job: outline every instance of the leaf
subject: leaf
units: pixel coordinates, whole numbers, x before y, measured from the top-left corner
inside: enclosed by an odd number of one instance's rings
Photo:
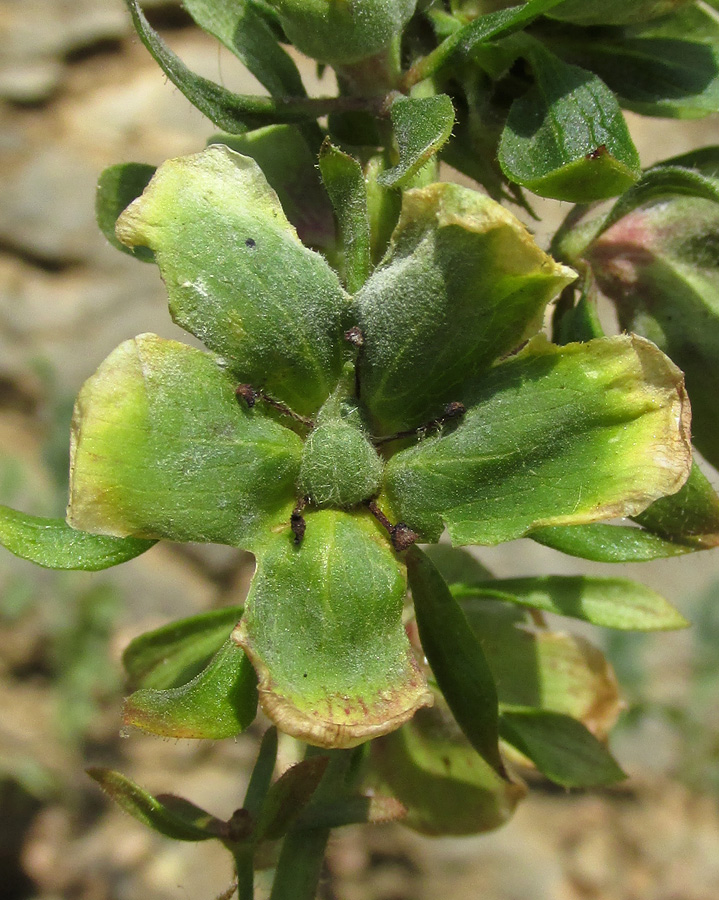
[[[261,811],[253,837],[259,840],[277,840],[282,838],[298,817],[306,808],[324,775],[329,761],[328,756],[313,756],[290,767],[271,787]]]
[[[677,8],[692,0],[628,0],[595,0],[590,5],[583,0],[565,0],[549,13],[549,17],[568,21],[585,26],[596,25],[609,25],[624,24],[643,21],[675,12]]]
[[[341,247],[344,254],[343,264],[345,285],[350,294],[359,290],[367,279],[370,269],[370,232],[366,185],[361,165],[358,160],[333,145],[327,137],[322,146],[319,157],[319,166],[323,181],[331,200],[337,220]]]
[[[162,627],[143,634],[132,640],[123,653],[123,665],[133,686],[163,690],[185,684],[201,671],[220,648],[241,616],[243,609],[240,605],[210,611],[172,622]]]
[[[595,34],[579,29],[566,29],[550,41],[556,52],[591,69],[616,93],[622,106],[644,115],[683,118],[704,116],[719,110],[719,26],[711,14],[692,4],[684,10],[660,20],[624,29],[606,29]]]
[[[166,44],[149,23],[143,13],[138,0],[125,0],[135,28],[142,42],[169,79],[197,109],[210,119],[215,125],[230,133],[239,133],[276,122],[300,121],[316,118],[317,110],[300,106],[299,110],[290,104],[268,98],[248,95],[238,95],[215,83],[191,72]]]
[[[215,145],[198,154],[164,162],[146,191],[119,219],[117,234],[129,246],[144,245],[153,249],[168,291],[172,318],[222,356],[240,381],[259,386],[303,415],[316,411],[335,385],[341,372],[348,299],[333,271],[321,256],[303,247],[256,162],[221,145]]]
[[[707,549],[719,545],[719,497],[695,461],[688,479],[680,491],[670,497],[660,498],[634,519],[643,527],[667,539],[691,545],[698,549]]]
[[[565,633],[533,628],[527,612],[494,600],[469,596],[458,601],[481,645],[497,686],[500,710],[509,706],[533,707],[571,716],[585,724],[596,736],[605,737],[616,723],[621,707],[616,677],[611,666],[600,650],[583,638]]]
[[[207,353],[151,335],[142,335],[119,346],[84,385],[76,402],[71,443],[71,475],[68,520],[72,526],[104,534],[224,543],[253,549],[271,526],[289,521],[302,448],[301,439],[257,408],[249,409],[235,397],[234,382]]]
[[[674,165],[659,164],[644,173],[639,182],[623,194],[617,201],[602,222],[601,226],[593,236],[593,241],[625,216],[646,205],[677,196],[686,196],[719,202],[719,181],[707,176],[700,172]]]
[[[423,552],[427,556],[450,588],[457,584],[467,587],[472,587],[492,579],[492,573],[468,551],[445,544],[430,544],[423,548]]]
[[[565,787],[593,787],[615,783],[627,777],[604,746],[580,723],[571,717],[545,711],[517,710],[503,712],[500,721],[502,737],[530,759],[547,778]]]
[[[265,731],[262,739],[259,752],[253,769],[243,803],[243,808],[255,821],[260,813],[269,789],[277,760],[278,742],[277,728],[271,727]]]
[[[541,544],[569,555],[600,562],[612,563],[641,562],[681,555],[695,551],[695,547],[667,541],[656,535],[639,528],[601,524],[558,526],[541,527],[532,531],[529,537]]]
[[[414,13],[418,0],[354,0],[338,3],[307,3],[302,0],[270,0],[269,5],[275,9],[287,38],[299,51],[315,60],[340,68],[376,56],[399,39],[403,29]]]
[[[0,505],[0,543],[16,556],[49,569],[98,571],[120,564],[142,554],[153,546],[154,541],[131,538],[118,538],[92,534],[70,527],[64,520],[34,516]]]
[[[582,203],[604,199],[620,194],[636,182],[641,173],[639,158],[615,98],[600,78],[582,68],[568,65],[533,41],[528,50],[535,85],[525,94],[513,102],[499,145],[499,161],[506,178],[542,196]]]
[[[416,62],[405,75],[404,87],[409,88],[420,81],[432,76],[445,66],[453,62],[456,56],[470,56],[480,45],[499,40],[523,28],[541,15],[545,14],[563,0],[528,0],[528,2],[495,12],[479,16],[463,27],[455,31],[430,53]]]
[[[335,247],[335,226],[331,204],[319,176],[316,157],[300,129],[292,125],[273,125],[240,135],[214,135],[207,144],[223,144],[235,151],[256,161],[271,188],[276,192],[283,210],[289,221],[297,230],[298,236],[305,245],[322,248]]]
[[[280,46],[269,25],[248,0],[183,0],[183,6],[201,28],[214,36],[236,55],[273,97],[302,96],[306,93],[297,67],[292,59]]]
[[[144,790],[120,773],[106,768],[94,767],[86,771],[113,800],[138,821],[169,838],[182,841],[202,841],[215,837],[213,831],[197,825],[195,821],[179,813],[179,804],[167,805]],[[186,806],[200,813],[205,812],[184,800]],[[215,822],[214,818],[205,813],[209,822]]]
[[[446,403],[459,400],[462,386],[539,329],[545,304],[563,287],[576,277],[573,271],[558,264],[540,250],[523,225],[514,216],[485,195],[457,185],[444,183],[403,193],[402,213],[386,257],[355,298],[365,342],[359,362],[361,397],[375,421],[375,434],[389,433],[421,424],[442,413]]]
[[[395,798],[371,794],[369,795],[350,795],[332,802],[313,802],[300,813],[297,823],[300,829],[333,828],[354,824],[382,824],[404,820],[408,811],[401,802]]]
[[[406,554],[408,576],[422,648],[439,687],[455,719],[470,743],[485,761],[495,769],[500,776],[507,777],[498,746],[498,703],[496,685],[480,644],[473,632],[461,608],[453,597],[443,578],[429,559],[415,544]]]
[[[514,539],[543,526],[586,523],[642,512],[654,499],[678,491],[688,476],[692,460],[688,437],[688,410],[680,371],[648,341],[629,335],[557,347],[537,337],[525,350],[498,366],[461,397],[469,411],[452,433],[424,440],[390,458],[385,470],[385,491],[396,516],[426,539],[436,540],[446,523],[453,544],[493,544]]]
[[[464,588],[458,585],[452,592],[459,597],[483,597],[501,600],[556,614],[583,620],[604,627],[626,630],[665,630],[686,627],[688,623],[661,595],[645,586],[627,579],[580,576],[543,576],[527,578],[498,579]]]
[[[185,685],[165,690],[143,689],[136,691],[126,700],[123,713],[124,722],[151,733],[174,738],[220,739],[232,737],[243,731],[254,721],[257,705],[257,695],[255,674],[247,658],[234,642],[228,639],[204,670]]]
[[[389,791],[408,810],[402,824],[427,835],[469,835],[490,831],[505,823],[512,815],[517,804],[526,795],[526,787],[520,782],[504,780],[474,749],[459,729],[439,696],[433,709],[419,711],[412,720],[397,731],[372,742],[369,776],[384,794]]]
[[[396,165],[384,172],[379,178],[379,182],[387,187],[402,188],[406,187],[420,170],[438,151],[450,137],[454,123],[454,108],[450,99],[445,93],[430,97],[416,98],[399,97],[392,104],[390,111],[393,130],[397,144],[399,159]]]
[[[95,211],[97,223],[105,237],[115,248],[144,262],[154,262],[154,254],[146,247],[130,248],[120,242],[115,235],[115,227],[118,217],[131,202],[140,196],[156,171],[154,166],[138,163],[124,163],[105,168],[98,181],[95,205]]]
[[[398,727],[431,699],[412,654],[402,623],[402,609],[405,592],[404,579],[385,536],[368,513],[323,510],[307,514],[305,536],[299,547],[294,544],[290,530],[278,531],[261,551],[242,621],[234,638],[247,651],[258,673],[261,706],[281,730],[318,747],[350,747]]]
[[[650,338],[683,369],[692,406],[692,440],[704,457],[716,467],[719,463],[719,297],[719,203],[688,197],[676,197],[661,203],[653,203],[626,215],[594,241],[585,253],[603,293],[616,303],[620,326]]]

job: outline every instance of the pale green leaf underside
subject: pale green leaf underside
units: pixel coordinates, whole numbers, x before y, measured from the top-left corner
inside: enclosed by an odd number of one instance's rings
[[[435,707],[419,711],[412,720],[397,731],[372,743],[371,777],[392,793],[408,810],[402,824],[427,835],[469,835],[489,831],[500,826],[510,818],[517,804],[527,792],[522,782],[508,781],[497,773],[475,750],[459,729],[439,694]]]
[[[335,274],[321,256],[303,246],[256,162],[222,145],[212,145],[200,154],[164,162],[143,195],[129,207],[118,222],[117,235],[126,245],[151,247],[167,287],[172,318],[223,357],[239,380],[261,387],[303,415],[316,411],[335,385],[341,369],[344,325],[348,300]]]
[[[396,515],[429,539],[437,540],[445,523],[454,544],[494,544],[520,537],[535,528],[547,525],[581,524],[642,512],[654,499],[678,491],[692,467],[688,434],[688,411],[680,371],[651,343],[631,335],[557,347],[537,338],[519,355],[498,366],[463,397],[470,410],[451,434],[424,440],[392,457],[385,471],[385,488]]]
[[[420,424],[441,412],[444,404],[455,399],[460,386],[539,329],[544,306],[576,276],[572,270],[556,263],[538,248],[524,226],[511,214],[485,195],[457,185],[442,183],[404,193],[401,218],[394,233],[388,254],[355,299],[366,344],[360,359],[362,398],[380,428],[388,432]]]
[[[130,695],[125,702],[123,713],[124,722],[151,733],[174,738],[219,739],[233,737],[247,728],[255,718],[257,706],[256,676],[248,659],[241,649],[229,637],[204,670],[184,685],[163,690],[143,687]]]
[[[529,617],[526,613],[498,602],[468,598],[461,601],[461,606],[480,642],[497,685],[500,709],[516,705],[536,708],[572,716],[600,735],[606,735],[615,723],[621,707],[615,675],[601,651],[582,637],[530,627]]]
[[[96,571],[120,564],[145,552],[153,545],[153,541],[130,538],[121,538],[92,534],[70,527],[64,520],[34,516],[0,505],[0,543],[16,556],[50,569]]]
[[[670,202],[656,203],[634,211],[605,231],[587,253],[601,288],[617,305],[621,325],[656,341],[684,372],[692,409],[692,438],[695,445],[712,465],[719,466],[719,272],[717,265],[716,238],[719,229],[719,204],[704,199],[675,196]]]
[[[688,623],[660,594],[641,584],[626,579],[577,576],[545,576],[530,578],[499,579],[469,586],[453,585],[454,596],[488,598],[502,600],[547,612],[579,619],[600,626],[624,630],[665,630],[685,627]]]
[[[406,186],[414,176],[438,151],[450,137],[454,123],[454,109],[450,99],[445,93],[432,97],[415,98],[399,97],[392,105],[390,113],[399,155],[397,164],[383,173],[379,178],[379,182],[389,187],[401,188]]]
[[[300,462],[302,442],[294,433],[267,417],[258,406],[250,410],[235,397],[234,382],[209,354],[151,335],[142,335],[119,346],[82,388],[75,407],[71,448],[71,477],[68,521],[75,527],[100,534],[222,543],[253,549],[265,530],[288,520],[294,503],[294,486]]]
[[[675,543],[640,528],[599,523],[585,525],[551,526],[535,529],[529,536],[538,543],[566,554],[599,562],[612,563],[641,562],[677,556],[692,552],[698,548],[694,545]]]
[[[404,577],[380,528],[369,515],[326,510],[307,514],[305,538],[299,547],[294,544],[290,530],[279,531],[261,552],[243,618],[234,636],[251,658],[259,676],[260,703],[279,728],[309,743],[329,747],[348,747],[398,727],[431,699],[412,654],[402,623],[402,609],[405,590]]]

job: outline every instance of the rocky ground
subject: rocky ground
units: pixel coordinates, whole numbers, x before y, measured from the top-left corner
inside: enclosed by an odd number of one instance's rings
[[[201,148],[213,128],[169,85],[131,33],[122,0],[0,0],[0,500],[40,514],[60,514],[65,502],[68,428],[72,400],[82,382],[118,342],[143,331],[179,337],[167,314],[164,293],[155,269],[115,252],[96,231],[92,206],[97,175],[110,163],[131,160],[153,163]],[[132,636],[175,617],[242,599],[251,571],[250,558],[224,547],[159,546],[128,564],[98,575],[48,573],[1,554],[0,565],[0,881],[7,899],[148,900],[211,900],[229,886],[230,870],[224,855],[210,845],[177,845],[155,836],[107,804],[82,770],[88,764],[117,766],[151,790],[179,792],[227,817],[240,800],[260,728],[232,742],[209,746],[119,734],[120,652]],[[397,827],[339,831],[331,844],[323,896],[343,900],[423,900],[433,898],[500,900],[714,900],[719,894],[719,700],[717,556],[713,553],[628,570],[628,574],[661,589],[697,624],[693,631],[644,640],[634,637],[608,646],[630,695],[643,698],[649,710],[619,732],[614,748],[632,776],[624,786],[604,794],[564,794],[537,787],[508,826],[487,838],[429,841]],[[155,23],[190,67],[235,89],[253,91],[257,87],[228,54],[193,29],[175,4],[146,2]],[[635,122],[646,162],[719,139],[719,125],[714,120],[680,128]],[[590,569],[524,542],[482,556],[499,575]],[[564,211],[556,206],[547,212],[555,222]]]

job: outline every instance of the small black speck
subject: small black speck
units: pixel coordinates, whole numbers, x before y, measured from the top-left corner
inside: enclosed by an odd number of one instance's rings
[[[303,675],[304,678],[307,678],[308,676],[307,672],[306,674],[305,672]]]
[[[246,246],[249,248],[255,248],[256,246],[256,241],[252,238],[247,238],[245,242]]]

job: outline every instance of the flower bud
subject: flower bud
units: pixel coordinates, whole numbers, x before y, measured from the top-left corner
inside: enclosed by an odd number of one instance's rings
[[[395,35],[399,34],[414,12],[417,0],[268,0],[278,13],[281,23],[288,37],[299,50],[318,61],[331,64],[349,64],[376,54],[389,44]]]

